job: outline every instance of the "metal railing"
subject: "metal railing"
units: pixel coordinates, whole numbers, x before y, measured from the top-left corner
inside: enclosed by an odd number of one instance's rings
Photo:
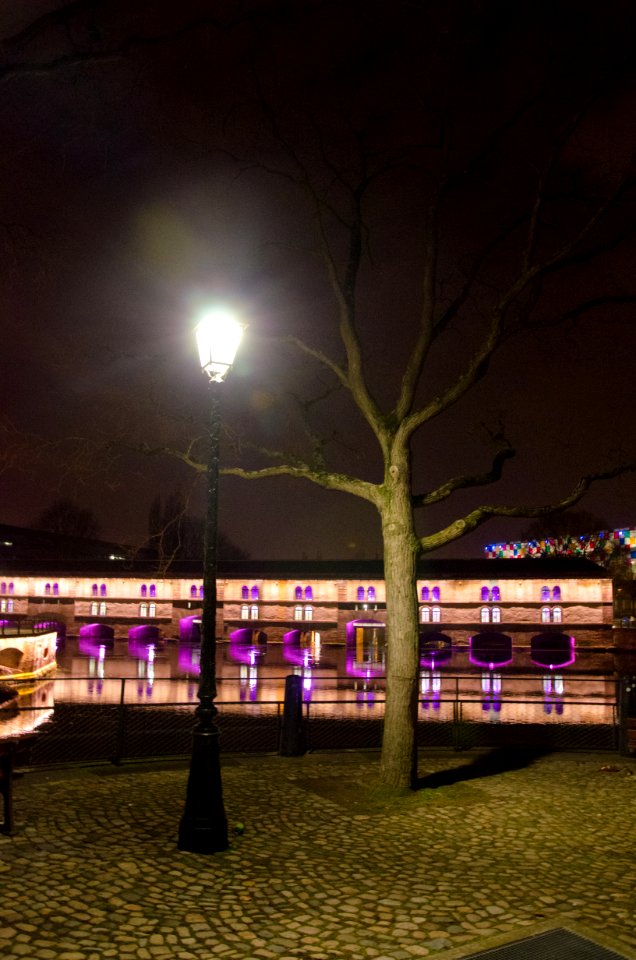
[[[196,703],[196,683],[188,700],[167,697],[160,702],[134,699],[140,690],[136,678],[109,678],[120,692],[108,702],[70,697],[72,677],[35,683],[31,693],[20,698],[26,702],[0,721],[0,736],[25,737],[29,747],[29,766],[99,761],[122,762],[147,758],[173,758],[189,756]],[[598,679],[578,678],[588,696],[544,698],[539,695],[493,697],[477,691],[461,691],[460,678],[444,677],[445,694],[429,692],[420,698],[416,739],[419,747],[443,747],[462,750],[478,747],[515,746],[570,750],[617,750],[620,737],[616,696],[593,695]],[[351,690],[351,678],[339,678],[349,684],[349,689],[339,689],[332,679],[330,686],[316,691],[302,705],[308,750],[377,748],[381,745],[385,698],[382,687]],[[218,722],[223,753],[277,752],[283,720],[283,698],[262,696],[257,700],[220,698]],[[164,680],[170,687],[176,691],[175,681]],[[86,686],[86,676],[76,681]],[[536,687],[537,677],[528,678]]]

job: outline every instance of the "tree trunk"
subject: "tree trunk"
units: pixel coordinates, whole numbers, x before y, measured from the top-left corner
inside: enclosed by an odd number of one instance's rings
[[[380,772],[381,782],[387,786],[398,788],[413,788],[417,775],[417,760],[415,738],[415,726],[417,715],[417,682],[419,662],[418,644],[419,640],[418,609],[416,589],[416,567],[418,547],[414,529],[410,481],[410,465],[408,451],[398,458],[393,454],[385,481],[385,499],[382,510],[382,521],[387,614],[388,647],[387,654],[387,690]]]

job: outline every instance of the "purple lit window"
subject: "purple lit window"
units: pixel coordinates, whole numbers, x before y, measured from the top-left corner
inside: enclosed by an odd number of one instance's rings
[[[427,605],[420,608],[420,622],[430,622],[430,609]]]
[[[95,582],[91,587],[91,592],[93,596],[98,596],[98,586]]]
[[[368,600],[373,601],[375,601],[376,597],[376,592],[375,588],[372,586],[368,588],[367,595]]]
[[[54,597],[59,595],[59,584],[54,582],[53,587],[53,593]]]
[[[202,599],[204,598],[204,588],[202,584],[199,589],[199,598]]]
[[[142,584],[140,591],[141,598],[142,597],[146,597],[147,595],[147,586],[146,584]]]
[[[241,597],[244,601],[245,600],[249,599],[249,590],[247,585],[243,585],[241,589]]]
[[[100,587],[100,595],[101,597],[105,597],[107,595],[107,591],[106,584],[102,583]]]
[[[251,599],[254,600],[258,600],[259,598],[259,587],[257,586],[252,586],[251,591]]]
[[[480,620],[482,623],[486,623],[490,622],[490,610],[486,607],[482,607],[480,613]],[[488,588],[483,588],[486,589]],[[482,592],[483,594],[483,589]]]
[[[492,588],[491,595],[491,600],[496,602],[500,602],[501,600],[500,587],[496,586]]]
[[[432,600],[438,602],[440,601],[440,590],[439,586],[434,586],[432,589]]]
[[[364,587],[360,585],[357,589],[357,600],[359,601],[363,601],[364,599],[365,594]]]
[[[295,589],[295,599],[297,600],[301,600],[303,595],[302,588],[301,586],[297,586]]]
[[[4,594],[5,593],[7,592],[7,586],[6,582],[2,582],[1,586],[0,587],[0,592]]]
[[[548,586],[543,586],[541,589],[541,599],[543,602],[551,600],[550,599],[550,590]]]
[[[196,598],[198,593],[196,585],[192,585],[190,589],[190,594],[191,598]]]
[[[311,586],[307,586],[305,589],[304,594],[305,600],[312,600],[313,598],[313,591]]]
[[[490,592],[488,586],[482,586],[481,591],[481,598],[482,602],[490,601]],[[483,621],[483,615],[482,619]],[[483,614],[483,610],[482,613]]]
[[[14,591],[14,586],[13,582],[10,582],[9,584],[8,591],[11,595]]]
[[[50,583],[46,583],[45,588],[45,595],[50,595],[51,593],[51,585]]]
[[[552,597],[553,601],[560,601],[561,599],[561,589],[559,586],[555,586],[552,591]]]
[[[430,591],[428,586],[426,586],[422,588],[421,593],[421,599],[426,602],[430,600]]]

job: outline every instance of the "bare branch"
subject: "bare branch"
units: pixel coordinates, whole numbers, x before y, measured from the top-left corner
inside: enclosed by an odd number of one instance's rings
[[[379,509],[381,500],[380,489],[377,485],[340,473],[316,471],[307,466],[302,467],[289,464],[250,470],[239,467],[227,467],[220,470],[222,475],[233,476],[248,480],[265,479],[275,477],[286,476],[307,480],[325,489],[345,492],[363,499],[371,503]]]
[[[474,475],[461,475],[449,480],[434,490],[427,493],[413,496],[412,501],[414,509],[438,503],[446,499],[458,490],[472,487],[490,485],[500,480],[505,462],[516,455],[516,451],[505,438],[500,437],[502,445],[495,455],[491,468],[488,472]]]
[[[636,461],[619,465],[611,469],[580,478],[568,495],[556,503],[540,506],[510,506],[500,505],[480,506],[462,518],[455,521],[445,528],[433,534],[420,538],[420,547],[423,552],[431,551],[466,535],[495,516],[531,518],[541,517],[548,514],[562,511],[574,505],[580,501],[593,483],[604,480],[609,480],[626,473],[636,471]]]

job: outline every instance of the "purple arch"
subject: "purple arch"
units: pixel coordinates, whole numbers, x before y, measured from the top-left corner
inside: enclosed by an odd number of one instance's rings
[[[476,665],[492,668],[510,664],[512,660],[512,639],[507,635],[495,632],[482,632],[470,638],[470,646],[469,661]]]
[[[89,638],[110,639],[114,639],[114,628],[106,624],[98,623],[93,623],[89,624],[85,624],[80,627],[79,636]]]
[[[160,639],[160,632],[158,627],[150,624],[144,624],[130,627],[128,634],[129,639],[133,641],[154,643]]]
[[[420,666],[431,668],[452,658],[452,642],[451,638],[440,632],[420,632],[419,640]]]
[[[574,650],[575,644],[574,637],[560,633],[545,633],[531,637],[531,661],[536,665],[551,669],[571,665],[576,659]]]
[[[179,620],[179,637],[181,641],[188,642],[200,642],[200,629],[201,615],[192,615]]]
[[[261,631],[256,631],[250,628],[240,628],[229,635],[229,649],[230,657],[237,662],[252,665],[265,653],[266,635]]]

